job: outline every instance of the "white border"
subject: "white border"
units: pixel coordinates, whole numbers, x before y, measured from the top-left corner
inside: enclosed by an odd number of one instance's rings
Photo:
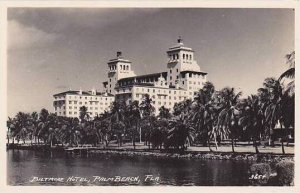
[[[20,192],[24,193],[43,192],[70,192],[74,193],[79,192],[126,192],[170,192],[175,193],[184,191],[185,192],[244,192],[244,193],[261,191],[266,192],[286,192],[300,192],[300,166],[298,166],[300,158],[298,144],[297,142],[300,138],[300,132],[296,131],[300,125],[299,120],[296,119],[295,128],[296,128],[295,135],[296,142],[295,145],[295,186],[291,187],[219,187],[207,187],[203,186],[185,187],[162,186],[158,187],[149,187],[145,186],[139,187],[124,187],[120,186],[116,187],[98,186],[80,187],[82,186],[71,187],[63,186],[6,186],[6,149],[5,145],[7,109],[7,76],[6,72],[7,68],[6,44],[7,22],[7,8],[12,7],[72,7],[76,8],[83,7],[90,8],[101,7],[151,7],[155,8],[160,7],[204,7],[237,8],[295,8],[295,37],[296,65],[298,69],[297,61],[300,56],[299,51],[299,41],[300,27],[299,12],[300,2],[296,0],[295,1],[287,0],[269,0],[251,1],[247,0],[239,1],[214,1],[204,0],[200,1],[182,0],[165,1],[167,0],[143,1],[131,0],[95,1],[0,1],[0,60],[1,64],[0,73],[0,89],[1,93],[0,98],[0,149],[2,153],[0,160],[0,170],[2,175],[0,175],[0,192]],[[295,105],[297,108],[300,104],[299,97],[300,88],[296,86],[299,84],[300,76],[299,72],[296,69],[296,85],[295,89],[296,95],[296,101]],[[296,117],[300,117],[299,111],[296,107]]]

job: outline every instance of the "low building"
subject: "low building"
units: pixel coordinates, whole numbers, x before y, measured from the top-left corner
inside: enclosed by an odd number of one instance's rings
[[[103,113],[106,111],[109,111],[111,103],[114,101],[114,97],[112,94],[104,93],[100,93],[93,89],[92,91],[81,91],[83,90],[75,91],[71,90],[53,95],[54,99],[53,105],[55,114],[59,116],[72,117],[79,117],[80,113],[80,107],[84,106],[87,107],[87,110],[91,117],[94,117]]]

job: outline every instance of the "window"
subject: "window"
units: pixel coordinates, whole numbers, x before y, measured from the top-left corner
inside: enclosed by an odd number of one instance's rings
[[[153,89],[153,93],[155,93],[155,89]]]
[[[69,101],[69,104],[72,104],[72,101]]]
[[[170,76],[170,80],[172,80],[172,76]]]
[[[172,70],[170,68],[170,73],[172,73]]]
[[[137,99],[139,96],[139,94],[136,94]]]
[[[180,70],[176,69],[177,72],[180,72],[178,71]]]
[[[74,101],[75,106],[77,103],[77,101]]]
[[[69,109],[72,109],[72,106],[69,106]]]
[[[192,77],[192,73],[189,73],[189,77]]]
[[[182,81],[183,86],[184,85],[184,81]]]
[[[185,59],[185,54],[183,54],[183,59]]]
[[[179,55],[177,53],[176,55],[176,59],[179,59]]]
[[[178,79],[179,79],[179,76],[175,77]]]

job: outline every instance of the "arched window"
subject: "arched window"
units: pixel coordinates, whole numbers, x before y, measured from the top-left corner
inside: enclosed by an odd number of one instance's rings
[[[190,60],[192,60],[192,55],[190,55]]]
[[[176,59],[179,59],[179,55],[177,53],[176,55]]]
[[[183,54],[183,59],[185,59],[185,54]]]
[[[173,60],[175,60],[175,54],[173,54]]]
[[[126,70],[129,70],[129,66],[128,65]]]

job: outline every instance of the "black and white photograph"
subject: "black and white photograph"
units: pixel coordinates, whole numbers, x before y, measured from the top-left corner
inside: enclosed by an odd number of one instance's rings
[[[195,187],[212,186],[237,186],[241,187],[264,186],[272,187],[296,185],[295,176],[295,51],[296,46],[295,17],[296,10],[293,6],[287,7],[173,7],[71,7],[47,7],[13,6],[7,8],[6,43],[7,106],[5,120],[5,136],[2,142],[6,149],[6,172],[6,186],[94,186],[167,187],[191,186]]]

